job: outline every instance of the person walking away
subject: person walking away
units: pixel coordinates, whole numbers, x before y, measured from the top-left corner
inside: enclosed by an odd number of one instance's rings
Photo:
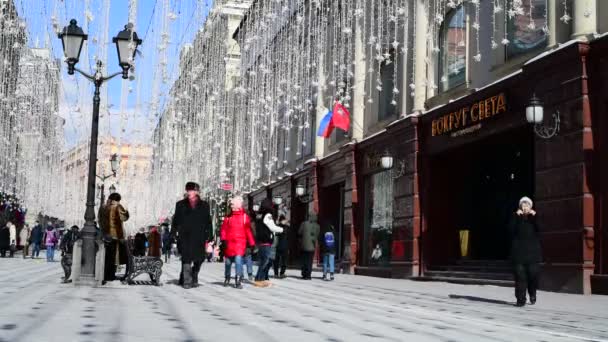
[[[285,215],[281,215],[279,218],[279,226],[284,230],[282,233],[276,234],[277,245],[276,246],[276,253],[274,261],[274,274],[275,278],[280,278],[282,279],[286,277],[285,272],[286,272],[287,264],[288,249],[289,249],[287,237],[288,234],[287,231],[289,228],[289,222]]]
[[[206,252],[206,256],[207,262],[212,262],[213,258],[214,244],[213,240],[210,240],[206,242],[205,248]]]
[[[30,242],[32,246],[32,258],[38,258],[40,252],[41,246],[43,239],[44,233],[43,229],[41,225],[37,220],[36,224],[32,230],[31,235],[31,240]]]
[[[141,227],[139,231],[135,236],[134,241],[134,246],[133,255],[139,257],[145,256],[146,252],[146,245],[148,241],[146,236],[145,233],[145,228]]]
[[[161,235],[158,231],[158,227],[153,227],[150,231],[148,239],[148,256],[159,258],[161,257]]]
[[[172,236],[177,235],[178,249],[181,255],[182,268],[180,274],[180,284],[186,289],[199,286],[198,277],[201,265],[204,259],[204,244],[208,237],[211,229],[211,223],[210,208],[208,203],[200,198],[200,186],[193,182],[188,182],[185,187],[186,194],[185,198],[176,203],[176,207],[174,213],[172,227]]]
[[[267,287],[271,285],[269,281],[266,279],[267,271],[269,266],[272,246],[274,239],[274,233],[283,233],[283,229],[275,224],[276,216],[276,211],[270,199],[267,198],[262,201],[260,209],[262,220],[256,223],[256,237],[258,244],[258,268],[255,279],[254,285],[257,287]]]
[[[65,233],[61,240],[60,247],[59,245],[62,255],[61,264],[64,271],[64,276],[62,279],[62,283],[67,283],[71,282],[70,278],[71,274],[72,261],[73,249],[74,244],[79,237],[78,234],[79,227],[74,224],[67,233]]]
[[[10,239],[9,250],[9,257],[12,258],[14,257],[14,254],[16,250],[17,244],[17,233],[16,226],[10,221],[8,221],[7,226],[9,230]]]
[[[28,255],[29,253],[29,249],[31,234],[31,229],[27,223],[21,230],[19,234],[19,242],[22,247],[23,256],[24,260]]]
[[[226,245],[225,256],[225,277],[224,286],[228,286],[231,279],[231,269],[233,262],[235,265],[235,287],[242,290],[242,284],[243,272],[242,268],[243,258],[246,248],[256,244],[251,231],[251,222],[249,217],[242,208],[243,200],[241,196],[236,196],[231,201],[231,215],[225,218],[220,231],[220,238]]]
[[[162,225],[163,229],[162,238],[162,244],[163,252],[165,259],[165,263],[166,263],[170,260],[172,244],[172,240],[170,231],[169,227],[167,223],[163,223]]]
[[[302,223],[299,228],[298,233],[300,239],[302,255],[302,278],[306,280],[311,280],[313,259],[317,244],[320,228],[318,223],[316,214],[311,214],[309,220]]]
[[[57,234],[55,228],[49,223],[46,229],[46,235],[45,242],[47,258],[47,262],[54,262],[55,247],[58,241]]]
[[[6,252],[9,251],[10,247],[10,231],[7,225],[3,225],[1,226],[0,227],[0,256],[3,258],[7,257],[6,256]]]
[[[533,201],[527,197],[522,197],[519,202],[519,208],[513,216],[509,226],[512,239],[511,256],[514,268],[516,305],[522,308],[526,303],[526,290],[529,294],[530,304],[535,304],[537,299],[536,295],[542,254],[539,236],[539,227],[536,221],[536,213],[533,209]]]
[[[253,256],[257,251],[255,245],[251,245],[246,248],[244,259],[243,263],[246,268],[247,274],[247,278],[250,282],[254,280],[253,275]],[[261,219],[257,213],[251,211],[251,217],[255,218],[251,223],[251,233],[255,241],[257,236],[255,236],[256,230],[256,221],[260,221]]]
[[[118,193],[112,193],[109,197],[108,203],[105,207],[100,218],[100,223],[106,246],[104,278],[103,285],[107,282],[116,280],[117,267],[120,265],[127,265],[128,261],[128,257],[127,244],[125,240],[124,224],[129,218],[129,213],[121,204],[121,195]]]
[[[336,252],[335,233],[334,226],[328,223],[324,225],[325,231],[323,235],[323,244],[322,248],[323,254],[323,280],[334,281],[335,256]]]

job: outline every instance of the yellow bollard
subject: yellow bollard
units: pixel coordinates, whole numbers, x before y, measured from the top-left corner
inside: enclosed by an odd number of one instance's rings
[[[468,256],[469,248],[469,230],[461,230],[459,231],[460,243],[460,249],[461,257],[463,258],[467,258]]]

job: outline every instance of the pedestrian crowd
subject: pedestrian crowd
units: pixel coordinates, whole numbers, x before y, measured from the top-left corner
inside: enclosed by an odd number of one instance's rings
[[[332,224],[324,224],[322,231],[316,215],[312,214],[298,228],[297,234],[288,234],[291,227],[288,214],[275,206],[271,199],[267,198],[262,201],[258,211],[248,212],[243,208],[244,200],[238,195],[229,200],[230,210],[224,218],[219,231],[219,241],[212,240],[212,223],[210,205],[201,198],[199,185],[193,182],[187,182],[184,198],[177,202],[170,228],[168,221],[148,229],[142,228],[134,235],[125,235],[124,223],[129,219],[129,212],[120,204],[121,196],[117,193],[111,194],[105,204],[100,207],[98,215],[99,233],[105,245],[105,259],[104,282],[127,278],[129,257],[143,257],[162,258],[168,263],[172,256],[180,256],[181,268],[178,284],[186,289],[199,287],[199,275],[204,260],[224,262],[225,268],[223,286],[230,286],[234,278],[234,288],[242,289],[245,280],[257,287],[271,287],[269,270],[273,269],[275,279],[285,279],[289,249],[288,237],[297,235],[301,258],[301,277],[305,280],[311,280],[314,255],[318,249],[321,253],[323,268],[323,280],[331,281],[335,280],[336,233]],[[510,220],[509,229],[511,237],[511,258],[515,283],[516,306],[526,306],[528,295],[531,305],[536,303],[541,260],[542,256],[536,212],[533,208],[533,200],[524,196],[519,202],[519,207]],[[65,231],[60,231],[49,221],[44,227],[38,220],[32,229],[26,223],[20,230],[10,221],[0,227],[0,256],[12,258],[17,250],[23,250],[23,258],[38,259],[41,249],[46,249],[46,262],[54,262],[56,248],[60,249],[62,257],[61,263],[65,273],[63,281],[69,282],[74,244],[79,239],[79,229],[76,225]],[[119,267],[125,267],[125,276],[115,277]],[[253,258],[257,257],[257,270],[254,275]]]

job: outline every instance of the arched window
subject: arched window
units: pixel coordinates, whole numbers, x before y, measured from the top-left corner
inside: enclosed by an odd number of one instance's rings
[[[466,68],[466,23],[465,12],[462,5],[449,13],[441,31],[440,44],[440,50],[439,72],[441,91],[446,91],[465,82]]]
[[[547,36],[545,31],[546,23],[546,0],[530,0],[521,4],[525,15],[517,15],[508,20],[507,30],[507,34],[509,42],[506,49],[506,58],[509,59],[521,54],[537,49],[545,47],[547,42]]]

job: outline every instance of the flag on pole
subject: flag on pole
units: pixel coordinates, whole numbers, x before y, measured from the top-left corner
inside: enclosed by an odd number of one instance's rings
[[[317,136],[325,138],[327,138],[330,136],[334,129],[334,125],[332,121],[333,113],[329,110],[322,119],[318,130]]]
[[[342,104],[336,100],[333,110],[332,123],[336,128],[339,128],[345,131],[348,131],[350,127],[350,113],[346,107]]]

